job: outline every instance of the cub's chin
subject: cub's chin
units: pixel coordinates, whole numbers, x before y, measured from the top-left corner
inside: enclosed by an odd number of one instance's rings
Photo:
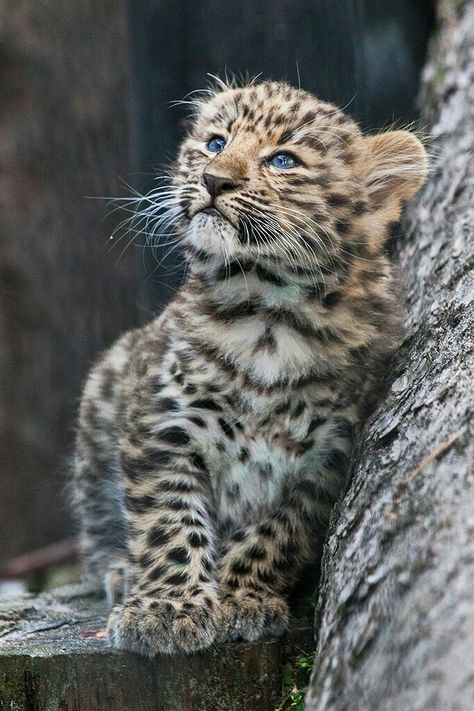
[[[238,230],[224,215],[214,208],[210,208],[197,212],[193,217],[190,222],[186,232],[185,241],[187,245],[221,256],[225,256],[230,257],[239,253],[239,247]]]

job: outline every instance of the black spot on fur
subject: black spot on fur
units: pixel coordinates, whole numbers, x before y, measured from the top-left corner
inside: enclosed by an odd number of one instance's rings
[[[329,308],[331,308],[341,301],[342,295],[340,292],[334,292],[327,294],[323,299],[323,305]]]
[[[157,403],[156,408],[158,412],[175,412],[179,410],[180,406],[178,402],[172,398],[167,397],[165,398],[161,398]]]
[[[205,472],[209,471],[208,470],[203,457],[199,454],[197,453],[192,456],[192,461],[191,459],[193,466],[194,466],[201,471]]]
[[[204,428],[208,427],[206,423],[201,417],[197,416],[189,416],[188,419],[191,422],[200,427]]]
[[[214,561],[212,559],[208,558],[202,561],[202,565],[204,569],[207,573],[212,573],[215,567]]]
[[[201,520],[197,519],[192,518],[194,517],[184,515],[181,519],[181,523],[184,525],[198,527],[203,529],[204,525]]]
[[[203,535],[196,532],[192,532],[188,537],[188,542],[193,548],[197,548],[207,546],[209,542],[206,536]]]
[[[320,417],[317,417],[312,419],[309,425],[308,430],[306,436],[307,437],[318,427],[323,424],[326,420],[325,419]]]
[[[168,554],[168,558],[171,562],[179,564],[185,564],[189,562],[189,554],[187,550],[183,547],[177,547],[170,550]]]
[[[245,575],[251,572],[251,565],[247,562],[249,561],[242,560],[238,561],[233,561],[231,568],[232,572],[236,575]]]
[[[275,414],[281,414],[286,411],[288,410],[289,404],[289,403],[285,401],[276,407],[274,411]]]
[[[291,140],[291,137],[294,132],[294,128],[293,130],[288,130],[284,131],[279,140],[277,144],[278,145],[284,144],[285,143]]]
[[[157,565],[149,571],[147,573],[147,578],[152,581],[154,581],[158,579],[164,575],[165,573],[169,572],[169,568],[166,566],[161,565]]]
[[[163,528],[159,527],[155,527],[148,532],[147,539],[148,545],[151,547],[156,547],[164,545],[170,540],[170,532]]]
[[[240,261],[238,262],[232,262],[224,267],[222,267],[217,271],[215,275],[215,279],[220,280],[228,279],[236,275],[240,275],[244,274],[251,269],[255,265],[241,261]]]
[[[255,591],[255,592],[260,593],[264,592],[264,588],[258,583],[254,581],[250,580],[251,581],[246,582],[246,587],[250,588]]]
[[[129,495],[127,497],[127,503],[130,509],[134,513],[145,513],[151,509],[156,507],[156,498],[151,495],[144,495],[136,498]]]
[[[327,202],[329,206],[336,207],[347,206],[350,202],[350,197],[340,194],[332,193],[327,197]]]
[[[235,542],[240,542],[244,540],[247,536],[246,532],[242,529],[233,534],[232,539]]]
[[[212,313],[214,317],[226,321],[230,321],[245,317],[248,317],[256,314],[260,303],[258,299],[254,299],[252,300],[246,300],[225,308],[216,309],[214,306],[211,306]]]
[[[276,340],[272,330],[270,327],[266,327],[265,331],[261,337],[257,341],[256,346],[256,350],[261,348],[265,348],[273,352],[276,347]]]
[[[147,552],[139,557],[138,562],[141,568],[149,568],[154,563],[154,559],[153,558],[149,552]]]
[[[367,211],[367,205],[364,201],[360,200],[356,202],[355,202],[352,208],[352,211],[355,216],[359,216],[363,214],[363,213]]]
[[[164,441],[170,444],[180,446],[188,444],[190,440],[190,436],[183,428],[176,426],[172,426],[167,428],[160,431],[158,437],[159,435],[160,440]]]
[[[300,416],[306,407],[306,404],[302,399],[298,404],[293,413],[293,416],[296,418]]]
[[[198,408],[207,409],[215,411],[222,411],[222,407],[211,398],[201,398],[190,403],[190,407]]]
[[[159,449],[151,448],[144,448],[140,457],[133,461],[124,459],[122,462],[126,476],[132,481],[138,481],[141,479],[146,478],[151,474],[155,473],[168,463],[171,459],[176,458],[176,454],[172,452],[167,452]]]
[[[271,524],[268,522],[263,522],[257,526],[257,532],[261,535],[267,537],[274,537],[274,531]]]
[[[335,226],[337,231],[341,234],[345,234],[349,231],[350,227],[350,223],[346,220],[341,219],[337,220]]]
[[[183,584],[187,582],[189,578],[189,576],[186,572],[182,571],[182,572],[177,573],[166,578],[165,582],[168,584],[173,585],[178,585]]]
[[[233,440],[235,437],[234,432],[232,428],[229,423],[222,418],[218,418],[218,422],[221,428],[227,437]]]
[[[249,456],[249,452],[247,448],[243,447],[242,448],[239,455],[239,459],[242,463],[243,462],[247,461]]]
[[[209,254],[204,251],[205,250],[194,248],[194,246],[192,250],[193,258],[203,263],[207,263],[211,258],[212,255]]]
[[[163,480],[158,483],[157,489],[160,491],[183,493],[188,493],[196,490],[196,486],[193,481],[177,481]]]
[[[248,555],[251,560],[261,560],[266,557],[266,553],[265,548],[257,543],[252,546],[245,551],[246,555]]]
[[[176,511],[184,510],[188,510],[189,506],[186,502],[182,500],[177,498],[178,499],[174,499],[164,502],[166,503],[166,507]]]
[[[202,601],[204,605],[210,609],[211,609],[214,607],[214,603],[213,602],[209,597],[205,596],[203,596]]]
[[[258,276],[262,281],[266,281],[278,286],[287,286],[288,284],[285,280],[278,275],[261,266],[257,264],[256,268],[256,272]]]

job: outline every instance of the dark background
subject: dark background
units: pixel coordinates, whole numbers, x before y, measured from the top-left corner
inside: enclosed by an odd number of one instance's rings
[[[140,190],[148,190],[159,165],[171,158],[179,138],[183,111],[167,103],[206,83],[208,73],[240,72],[298,83],[298,70],[302,87],[342,106],[370,131],[416,119],[416,91],[434,15],[430,0],[300,0],[225,1],[119,0],[76,0],[67,4],[61,0],[5,0],[0,8],[0,387],[0,561],[72,534],[64,493],[65,473],[73,439],[74,415],[86,373],[99,351],[126,329],[147,321],[168,298],[180,280],[179,261],[171,259],[160,268],[151,252],[133,244],[120,257],[124,241],[113,247],[108,237],[121,218],[115,213],[107,217],[106,202],[85,197],[124,195],[123,180]]]

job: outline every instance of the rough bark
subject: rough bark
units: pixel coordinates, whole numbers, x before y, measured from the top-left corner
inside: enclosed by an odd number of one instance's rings
[[[312,637],[312,623],[304,613],[293,622],[292,630],[282,639],[265,641],[257,644],[237,643],[225,645],[194,657],[150,660],[128,653],[120,653],[111,649],[105,639],[104,628],[106,615],[104,602],[93,595],[77,595],[71,587],[40,597],[28,596],[0,602],[0,709],[15,711],[33,710],[38,711],[274,711],[282,696],[282,669],[285,663],[295,657],[301,648],[307,649]]]
[[[316,614],[317,654],[306,702],[306,711],[471,711],[474,707],[474,449],[472,440],[473,348],[473,281],[474,169],[472,154],[474,123],[474,4],[446,2],[440,4],[441,28],[433,43],[424,76],[423,101],[425,121],[431,124],[432,147],[436,157],[428,183],[417,202],[408,209],[396,250],[406,308],[406,337],[390,372],[391,390],[366,428],[356,459],[351,484],[334,519],[325,555],[320,598]]]

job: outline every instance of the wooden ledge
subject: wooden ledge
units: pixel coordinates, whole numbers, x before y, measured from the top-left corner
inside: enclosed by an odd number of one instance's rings
[[[255,644],[243,643],[227,644],[192,657],[146,659],[134,654],[114,651],[103,636],[107,611],[105,603],[95,592],[80,586],[69,586],[40,596],[28,595],[0,600],[0,710],[14,711],[274,711],[282,698],[282,668],[302,650],[314,647],[310,610],[295,613],[290,631],[280,639],[269,639]]]

